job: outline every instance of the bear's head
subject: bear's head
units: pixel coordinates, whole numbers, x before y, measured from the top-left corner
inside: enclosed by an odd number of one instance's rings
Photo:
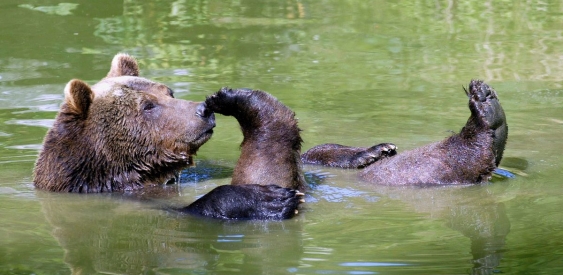
[[[135,190],[147,185],[162,184],[173,178],[183,169],[193,164],[192,157],[201,145],[211,137],[215,122],[214,114],[207,109],[204,103],[191,102],[174,98],[172,90],[165,85],[140,77],[137,61],[126,54],[119,54],[114,57],[109,74],[98,83],[91,86],[80,80],[71,80],[64,88],[65,98],[54,124],[47,134],[34,170],[34,183],[37,188],[51,191],[72,192],[109,192]]]

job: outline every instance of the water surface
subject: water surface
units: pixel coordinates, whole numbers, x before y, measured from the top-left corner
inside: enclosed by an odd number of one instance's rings
[[[563,123],[562,4],[557,1],[493,1],[485,2],[425,1],[146,1],[31,1],[4,0],[0,5],[0,153],[0,273],[11,274],[235,274],[557,274],[563,272],[563,192],[561,174],[563,167]],[[138,58],[143,76],[168,84],[180,99],[200,101],[223,86],[256,88],[270,92],[297,113],[306,149],[320,143],[331,142],[362,146],[391,141],[404,151],[443,138],[460,129],[470,115],[462,88],[473,78],[483,79],[497,90],[508,119],[509,139],[501,166],[517,176],[512,179],[494,177],[490,184],[462,187],[422,188],[396,188],[365,185],[357,180],[355,172],[306,166],[307,178],[313,187],[298,218],[280,222],[225,222],[178,216],[160,209],[162,205],[186,205],[220,184],[227,184],[239,153],[240,131],[233,118],[219,116],[215,135],[198,153],[198,167],[184,171],[180,185],[166,187],[175,195],[166,200],[139,201],[118,195],[50,194],[33,189],[32,169],[43,139],[63,99],[63,88],[70,79],[79,78],[93,84],[107,73],[112,56],[119,52],[128,52]]]

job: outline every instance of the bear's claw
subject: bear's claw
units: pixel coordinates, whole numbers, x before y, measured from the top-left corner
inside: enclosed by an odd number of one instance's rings
[[[383,158],[395,155],[397,148],[394,144],[388,143],[382,143],[369,148],[361,147],[353,147],[336,144],[324,144],[316,146],[310,149],[301,156],[303,163],[310,164],[325,165],[323,166],[346,168],[363,168]]]
[[[395,155],[397,147],[393,144],[389,143],[382,143],[369,148],[363,152],[358,153],[355,157],[357,158],[351,162],[358,168],[362,168],[371,164],[383,158]]]
[[[501,126],[505,121],[505,116],[495,91],[487,84],[480,80],[472,80],[469,84],[469,89],[464,89],[469,99],[469,107],[473,117],[477,119],[477,122],[484,126],[494,130]]]
[[[384,143],[376,146],[381,146],[380,150],[385,154],[389,154],[393,155],[396,154],[398,147],[393,144],[389,143]]]

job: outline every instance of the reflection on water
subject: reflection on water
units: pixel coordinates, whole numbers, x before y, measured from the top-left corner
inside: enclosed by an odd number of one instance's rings
[[[196,1],[78,0],[66,3],[7,0],[0,3],[0,22],[3,27],[0,54],[0,226],[0,273],[19,274],[117,273],[122,274],[232,274],[236,272],[246,274],[421,274],[560,273],[563,232],[561,174],[563,168],[561,64],[560,52],[563,3],[556,1],[425,2],[353,1]],[[495,175],[492,184],[451,188],[392,188],[361,185],[353,172],[306,166],[306,176],[311,188],[298,218],[281,222],[222,222],[175,215],[162,209],[189,203],[218,185],[227,183],[239,153],[240,129],[232,119],[218,116],[215,135],[198,153],[197,166],[182,173],[178,184],[166,186],[153,197],[51,194],[34,191],[30,176],[37,153],[62,100],[64,85],[75,77],[92,83],[104,76],[113,54],[126,51],[138,57],[143,75],[168,84],[179,98],[199,101],[222,86],[259,88],[270,92],[295,111],[303,130],[304,150],[319,143],[336,142],[364,146],[393,141],[402,151],[440,139],[461,128],[469,114],[460,87],[473,78],[482,78],[497,89],[511,129],[501,168],[517,176],[509,179]]]
[[[387,198],[405,205],[410,211],[434,221],[440,222],[449,228],[458,232],[468,239],[466,250],[473,258],[467,263],[472,263],[471,274],[491,274],[499,271],[505,248],[506,239],[510,231],[511,223],[506,213],[504,203],[498,202],[494,194],[505,191],[502,182],[495,181],[498,186],[485,185],[460,187],[456,186],[448,187],[398,187],[363,185],[362,192],[358,190],[355,199],[347,199],[345,205],[352,212],[358,212],[357,208],[370,207],[356,198],[369,196],[381,196],[371,204],[375,207],[386,209],[385,205],[390,203]],[[394,238],[409,241],[411,234],[422,234],[420,239],[415,241],[408,246],[408,251],[417,255],[418,260],[405,261],[411,257],[406,257],[400,262],[387,265],[369,262],[365,264],[360,261],[358,265],[348,264],[342,266],[375,267],[408,266],[400,269],[402,271],[427,270],[425,266],[420,261],[427,257],[435,258],[440,254],[444,261],[451,257],[445,251],[424,252],[428,236],[424,234],[434,235],[439,239],[447,240],[452,233],[440,229],[433,232],[422,233],[412,232],[408,229],[396,228]],[[379,225],[371,224],[372,229],[364,228],[359,231],[373,231],[374,245],[378,244],[377,227],[389,228],[389,225]],[[387,245],[386,252],[392,254],[398,244]],[[327,195],[315,188],[314,195],[324,199]],[[358,255],[370,255],[368,251],[363,252],[361,246],[355,248]],[[343,173],[336,170],[338,177],[347,177],[347,173]],[[337,239],[347,239],[335,234],[331,237]],[[354,233],[354,229],[347,229],[344,234]],[[319,249],[314,249],[309,252],[318,255]],[[326,185],[340,184],[336,182],[325,182]],[[375,208],[372,215],[381,215]],[[322,256],[315,261],[324,261]],[[347,192],[343,192],[341,196],[346,196]],[[311,207],[317,208],[318,204]],[[319,251],[327,251],[325,248]]]
[[[193,218],[188,216],[164,215],[128,200],[123,201],[105,196],[86,196],[80,199],[75,196],[40,193],[43,212],[54,229],[53,234],[65,250],[65,261],[71,268],[73,273],[89,274],[102,273],[136,274],[143,273],[181,271],[204,272],[209,269],[218,272],[242,271],[254,274],[266,273],[280,259],[287,264],[300,255],[295,249],[300,245],[299,224],[294,221],[280,222],[226,222]],[[104,209],[103,213],[90,211],[93,209]]]
[[[317,194],[316,198],[312,198],[309,202],[315,202],[317,198],[322,200],[326,200],[328,202],[346,202],[348,198],[355,198],[364,197],[370,201],[375,201],[376,198],[369,196],[367,193],[347,187],[338,187],[327,185],[320,185],[315,188],[315,193]]]
[[[212,179],[219,179],[230,178],[233,170],[232,164],[219,161],[202,160],[197,162],[195,167],[190,167],[180,174],[180,184],[187,183],[191,184],[195,184],[199,182],[203,182]]]

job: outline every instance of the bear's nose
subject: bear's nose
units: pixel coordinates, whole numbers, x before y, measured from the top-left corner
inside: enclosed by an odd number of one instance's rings
[[[203,102],[198,105],[196,109],[196,115],[202,118],[208,118],[211,116],[212,112],[212,111],[208,109],[206,104]]]

